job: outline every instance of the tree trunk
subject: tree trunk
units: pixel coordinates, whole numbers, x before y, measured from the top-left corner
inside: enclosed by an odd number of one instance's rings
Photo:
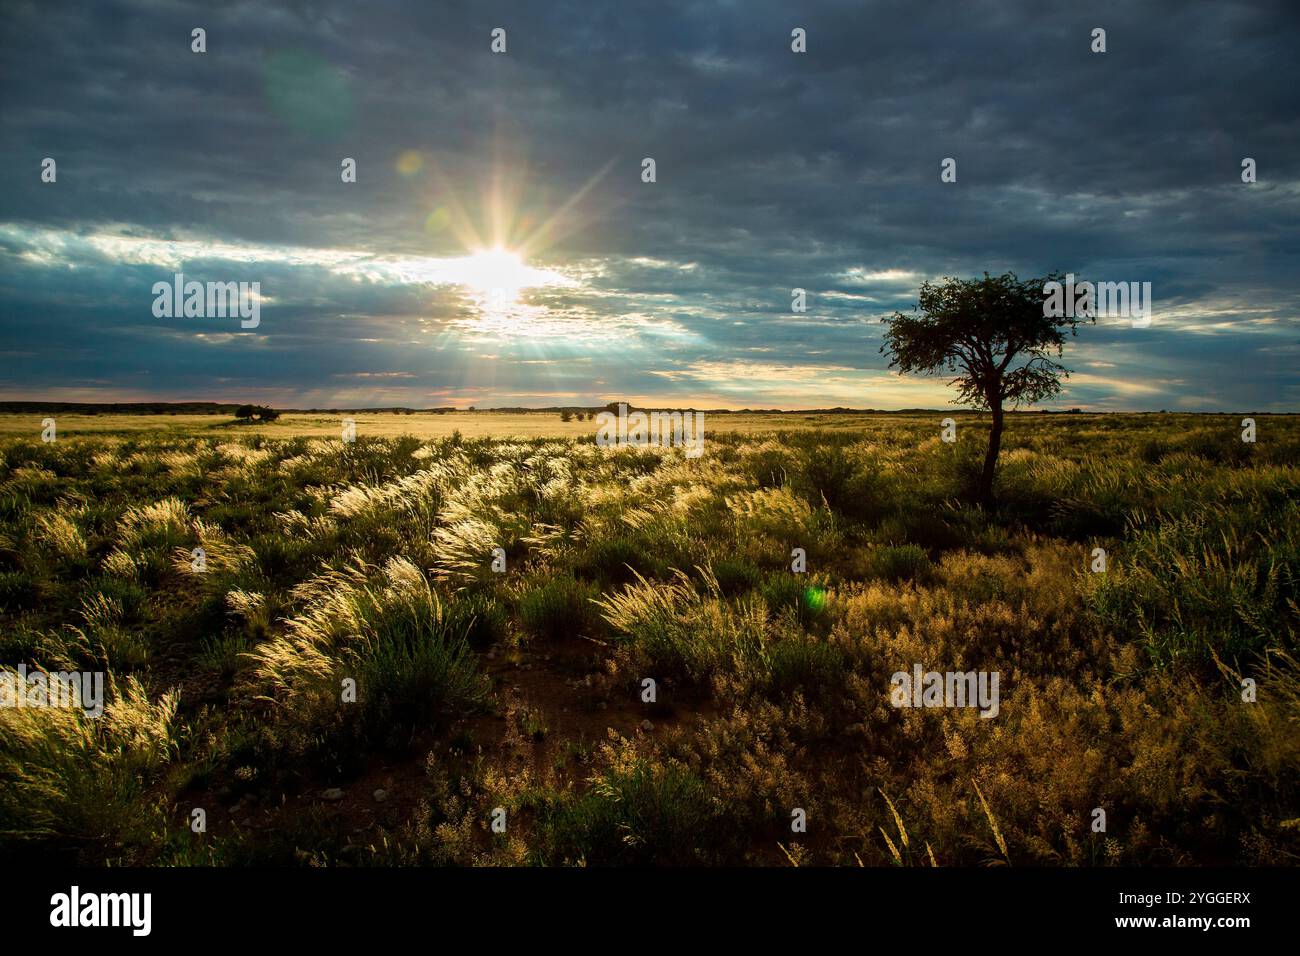
[[[1000,397],[991,403],[992,417],[992,425],[985,459],[979,485],[980,502],[987,507],[992,504],[993,492],[993,484],[1004,424],[1004,414]]]

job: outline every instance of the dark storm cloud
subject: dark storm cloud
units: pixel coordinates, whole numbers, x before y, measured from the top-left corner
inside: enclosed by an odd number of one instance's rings
[[[878,353],[880,315],[910,305],[923,278],[1009,270],[1153,282],[1155,324],[1148,330],[1110,323],[1084,329],[1067,362],[1078,372],[1062,403],[1111,408],[1295,409],[1300,189],[1298,145],[1300,12],[1294,4],[1158,3],[773,3],[247,3],[6,4],[0,46],[5,106],[0,122],[0,354],[25,357],[5,375],[6,396],[128,393],[183,397],[269,395],[286,402],[438,404],[431,395],[508,404],[660,395],[739,405],[939,405],[943,387],[893,380]],[[533,254],[536,263],[583,273],[578,284],[524,293],[567,331],[548,340],[479,332],[462,292],[332,256],[347,251],[385,261],[464,254],[454,229],[426,226],[433,211],[460,206],[486,239],[495,172],[510,210],[509,240],[520,241],[582,192]],[[259,280],[268,299],[256,334],[220,320],[157,320],[150,314],[150,286],[179,268],[198,280]],[[183,263],[102,243],[103,236],[190,242]],[[341,157],[357,158],[358,183],[339,183]],[[58,184],[38,181],[42,157],[58,159]],[[1240,183],[1242,157],[1258,160],[1260,183]],[[793,287],[809,290],[809,313],[790,314]],[[489,53],[489,31],[507,29],[509,53]],[[957,158],[958,183],[939,182],[939,160]],[[808,54],[790,53],[790,30],[808,30]],[[190,29],[207,29],[208,53],[190,53]],[[659,182],[640,182],[640,160],[655,157]],[[1106,28],[1108,52],[1090,53],[1089,32]],[[395,166],[408,151],[423,161],[405,176]]]

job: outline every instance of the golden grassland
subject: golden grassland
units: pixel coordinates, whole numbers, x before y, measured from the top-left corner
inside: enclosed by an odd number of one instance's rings
[[[246,438],[340,437],[343,418],[355,420],[358,437],[394,438],[408,435],[429,440],[447,438],[458,432],[466,438],[582,438],[594,435],[599,425],[593,420],[563,422],[556,411],[497,412],[492,410],[437,412],[344,412],[334,413],[287,413],[271,423],[242,423],[227,415],[55,414],[58,437],[65,438],[127,432],[181,437]],[[974,413],[956,409],[931,412],[876,414],[869,413],[739,412],[705,414],[705,435],[728,432],[750,434],[780,431],[853,431],[877,420],[937,422],[945,416],[978,418]],[[0,436],[39,437],[45,415],[0,413]],[[1071,419],[1084,420],[1105,416],[1071,415]]]
[[[428,440],[448,437],[458,430],[466,437],[577,437],[594,434],[596,422],[562,422],[558,413],[420,412],[409,414],[342,411],[338,414],[288,413],[269,423],[243,423],[223,415],[148,415],[120,414],[55,416],[60,438],[127,432],[177,436],[241,439],[258,435],[269,438],[316,437],[340,437],[343,418],[354,419],[359,436],[390,438],[409,434]],[[0,435],[40,435],[43,415],[0,414]]]
[[[939,441],[940,412],[910,415],[716,415],[700,459],[667,448],[596,448],[594,421],[561,423],[558,413],[355,414],[357,442],[340,441],[341,415],[295,415],[253,426],[205,416],[58,416],[58,440],[41,442],[39,416],[0,418],[0,667],[104,671],[110,692],[103,718],[57,708],[0,708],[0,852],[94,864],[389,864],[1292,865],[1300,861],[1300,607],[1300,418],[1257,415],[1257,442],[1241,441],[1240,415],[1012,415],[992,507],[972,503],[987,424],[960,414],[956,445]],[[967,708],[894,708],[890,676],[918,664],[928,671],[997,671],[1002,694],[996,719]],[[1107,570],[1091,571],[1096,547],[1107,551]],[[807,572],[792,571],[794,549],[806,552]],[[206,811],[206,832],[192,830],[193,810]]]

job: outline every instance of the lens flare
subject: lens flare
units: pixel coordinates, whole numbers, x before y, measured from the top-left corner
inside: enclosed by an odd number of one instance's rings
[[[406,150],[399,155],[395,165],[397,170],[401,175],[409,177],[420,172],[424,164],[423,156],[418,151],[412,150]]]

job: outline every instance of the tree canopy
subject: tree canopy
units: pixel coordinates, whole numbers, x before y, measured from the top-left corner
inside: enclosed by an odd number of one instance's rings
[[[993,477],[1003,428],[1003,405],[1029,405],[1059,394],[1069,371],[1055,359],[1061,358],[1067,337],[1076,335],[1081,315],[1049,315],[1045,305],[1045,284],[1065,278],[1058,274],[1021,281],[1013,272],[994,277],[986,272],[982,278],[969,279],[949,278],[922,284],[913,314],[896,313],[881,320],[888,326],[880,352],[890,357],[890,367],[905,373],[952,376],[949,384],[958,389],[957,402],[993,412],[993,425],[979,489],[983,500],[991,499]]]
[[[235,412],[236,418],[245,420],[272,421],[276,420],[280,413],[270,407],[245,404],[238,407]]]

